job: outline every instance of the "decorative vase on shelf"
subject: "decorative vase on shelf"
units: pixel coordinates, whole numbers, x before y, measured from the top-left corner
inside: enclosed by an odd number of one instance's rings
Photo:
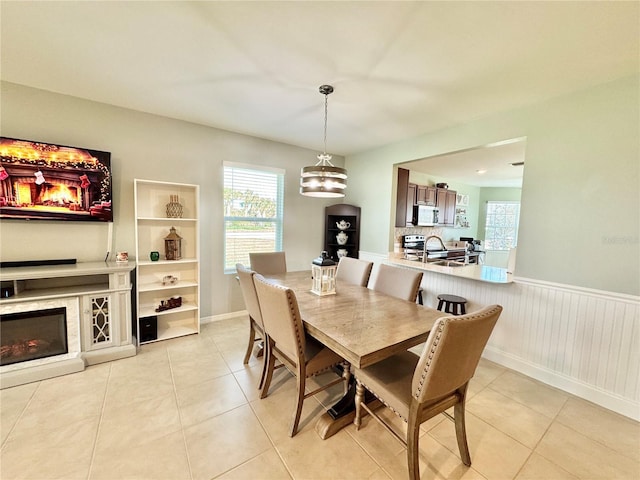
[[[341,231],[336,237],[337,243],[340,245],[344,245],[346,244],[348,239],[348,235],[346,235],[344,231]]]
[[[183,206],[179,203],[179,199],[178,195],[170,195],[170,202],[166,206],[166,216],[169,218],[182,218],[183,214]]]

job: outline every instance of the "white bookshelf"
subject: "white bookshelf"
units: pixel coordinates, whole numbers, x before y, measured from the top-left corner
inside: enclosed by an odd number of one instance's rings
[[[137,268],[136,273],[137,343],[146,343],[198,333],[200,329],[199,254],[199,186],[197,185],[134,179],[136,255]],[[178,260],[165,260],[164,240],[173,226],[182,239],[182,258]],[[145,341],[140,339],[141,323],[147,323],[150,317],[157,317],[157,338]],[[178,195],[179,202],[183,207],[183,214],[181,218],[167,218],[166,207],[171,195]],[[155,312],[161,302],[177,296],[182,297],[182,306],[173,309]],[[163,285],[162,279],[169,274],[179,280],[173,285]],[[160,258],[157,262],[149,259],[152,251],[160,252]]]

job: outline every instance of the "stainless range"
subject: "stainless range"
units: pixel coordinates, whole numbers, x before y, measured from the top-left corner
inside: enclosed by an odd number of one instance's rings
[[[404,250],[405,259],[412,260],[417,260],[425,262],[439,260],[437,259],[447,258],[448,253],[446,248],[439,248],[435,249],[426,244],[426,239],[425,235],[404,235],[402,238],[402,247]]]

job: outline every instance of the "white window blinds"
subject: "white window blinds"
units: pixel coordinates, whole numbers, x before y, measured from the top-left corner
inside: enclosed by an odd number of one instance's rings
[[[224,163],[224,194],[225,273],[234,273],[236,262],[249,266],[249,252],[269,252],[282,250],[282,227],[284,187],[284,171],[230,163]]]

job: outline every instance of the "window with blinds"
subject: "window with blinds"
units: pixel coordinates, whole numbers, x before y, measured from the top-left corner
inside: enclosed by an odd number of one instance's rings
[[[510,202],[488,201],[485,229],[485,250],[508,250],[516,246],[519,220],[520,202]]]
[[[224,162],[224,200],[225,273],[234,273],[236,262],[249,266],[249,252],[282,251],[283,200],[284,196],[284,171]]]

